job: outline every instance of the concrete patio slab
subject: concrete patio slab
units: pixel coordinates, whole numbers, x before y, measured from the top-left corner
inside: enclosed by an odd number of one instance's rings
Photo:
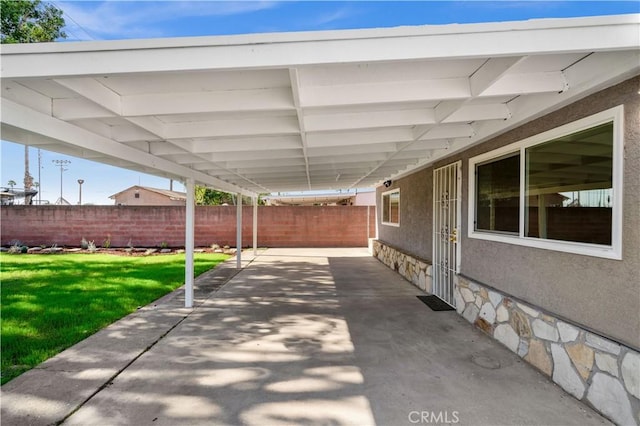
[[[14,383],[30,372],[4,386],[2,398],[3,424],[24,424],[25,398],[33,397],[30,404],[51,403],[50,412],[62,413],[68,410],[70,394],[82,405],[62,423],[72,425],[139,424],[172,425],[182,424],[249,425],[392,425],[442,423],[473,424],[608,424],[607,420],[566,393],[498,343],[472,327],[454,312],[433,312],[415,297],[423,293],[367,254],[366,249],[270,249],[262,253],[242,271],[186,315],[171,299],[144,321],[157,323],[156,342],[121,369],[117,356],[92,359],[94,352],[122,350],[122,363],[130,357],[129,341],[135,338],[125,333],[117,342],[104,333],[56,361],[60,363],[76,360],[76,370],[41,368],[34,372],[33,380]],[[134,317],[122,321],[124,329],[135,329]],[[49,390],[41,394],[34,380],[47,384]],[[41,378],[45,373],[55,375],[59,380]],[[88,400],[85,391],[94,388]],[[112,368],[120,372],[113,378]]]

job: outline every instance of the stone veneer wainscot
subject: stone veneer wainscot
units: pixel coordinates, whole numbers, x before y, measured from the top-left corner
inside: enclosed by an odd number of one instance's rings
[[[536,368],[569,393],[620,425],[640,425],[640,353],[627,347],[545,313],[532,306],[461,276],[457,276],[454,292],[457,312],[468,321],[504,345],[513,352]],[[384,264],[427,293],[431,292],[431,264],[405,253],[378,240],[373,240],[372,254]]]
[[[454,293],[457,312],[470,322],[497,340],[540,371],[573,396],[591,406],[619,425],[640,425],[640,353],[632,349],[549,315],[534,307],[513,299],[508,296],[458,275]]]
[[[431,293],[431,264],[408,254],[404,253],[397,249],[378,240],[373,240],[372,249],[372,255],[388,267],[397,272],[408,281],[427,293]]]

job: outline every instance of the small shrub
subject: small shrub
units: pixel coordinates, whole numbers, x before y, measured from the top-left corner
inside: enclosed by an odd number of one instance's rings
[[[19,241],[15,240],[16,241],[12,241],[11,245],[7,253],[16,254],[22,253],[22,245]]]
[[[107,234],[107,236],[105,240],[103,242],[102,247],[106,249],[109,249],[111,246],[111,235],[109,234]]]
[[[94,253],[98,250],[97,249],[96,245],[94,241],[89,241],[87,245],[87,250],[88,248],[89,252]]]
[[[215,250],[220,249],[220,246],[219,245],[214,243],[215,244],[211,244],[211,249]]]
[[[28,247],[26,246],[22,246],[21,249],[21,253],[25,254],[28,253]]]
[[[162,241],[160,244],[160,248],[164,249],[167,248],[168,248],[168,243],[166,241]]]
[[[80,247],[84,250],[88,249],[88,241],[83,237],[82,236]]]

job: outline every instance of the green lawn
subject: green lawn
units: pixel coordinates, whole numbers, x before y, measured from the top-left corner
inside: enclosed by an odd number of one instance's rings
[[[174,255],[139,257],[129,257],[99,254],[20,255],[0,254],[1,304],[1,380],[3,384],[122,317],[151,302],[182,285],[184,281],[184,255]],[[212,268],[229,256],[221,254],[195,254],[196,275]]]

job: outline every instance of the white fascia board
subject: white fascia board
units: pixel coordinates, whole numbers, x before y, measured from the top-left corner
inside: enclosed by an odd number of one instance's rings
[[[159,173],[166,173],[183,178],[192,178],[199,182],[204,183],[225,191],[240,192],[248,196],[254,196],[254,193],[219,180],[205,174],[119,143],[50,116],[32,110],[7,99],[2,99],[2,123],[36,134],[41,134],[62,141],[71,146],[100,153],[112,158],[134,163],[151,169]]]
[[[273,34],[216,37],[57,43],[1,45],[3,77],[39,77],[97,75],[144,72],[283,67],[323,64],[426,59],[520,56],[533,54],[634,49],[638,47],[638,35],[640,31],[640,14],[563,19],[550,19],[497,23],[410,27],[346,31]]]

